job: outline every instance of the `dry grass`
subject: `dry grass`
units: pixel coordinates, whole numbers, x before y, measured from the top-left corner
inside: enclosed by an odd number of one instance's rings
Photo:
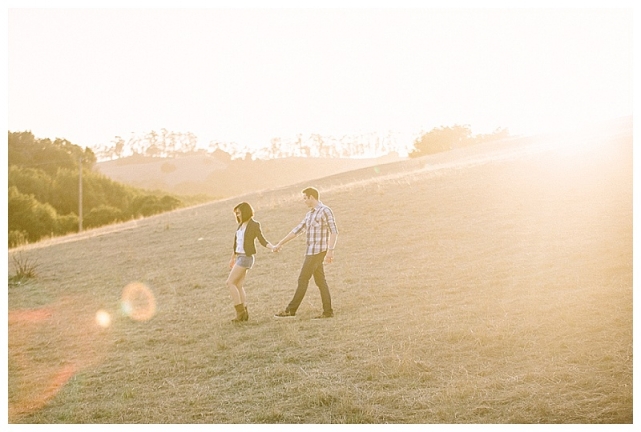
[[[19,252],[12,255],[13,273],[9,278],[9,284],[14,284],[18,285],[36,277],[37,271],[38,263],[33,261],[28,257],[24,257],[22,253]]]
[[[283,322],[271,317],[290,300],[302,259],[303,240],[294,240],[278,255],[259,249],[256,265],[247,278],[250,321],[242,326],[228,322],[235,315],[224,283],[234,227],[232,206],[245,198],[253,204],[269,240],[277,241],[300,220],[305,210],[298,197],[302,184],[209,204],[137,221],[136,227],[23,250],[23,254],[39,263],[38,277],[24,286],[9,286],[9,421],[22,423],[632,423],[632,141],[629,129],[624,136],[601,139],[573,152],[514,152],[511,157],[489,159],[458,152],[323,179],[316,182],[337,216],[340,232],[336,263],[327,268],[336,314],[334,320],[310,321],[320,309],[320,295],[312,283],[296,320]],[[134,321],[121,312],[120,297],[124,286],[138,280],[152,289],[157,307],[151,321]],[[93,319],[97,310],[109,311],[113,321],[104,329]]]

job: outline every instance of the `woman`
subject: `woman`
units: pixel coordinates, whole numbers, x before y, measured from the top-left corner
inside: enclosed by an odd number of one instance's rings
[[[236,318],[232,319],[232,322],[236,322],[247,321],[249,317],[246,302],[246,294],[243,286],[247,271],[252,268],[254,261],[254,256],[256,252],[255,239],[258,239],[261,244],[273,251],[274,246],[264,238],[261,228],[260,223],[253,219],[254,211],[250,204],[243,202],[236,206],[233,210],[237,221],[239,225],[236,231],[232,255],[229,265],[231,269],[229,276],[226,282],[227,287],[229,288],[236,312]]]

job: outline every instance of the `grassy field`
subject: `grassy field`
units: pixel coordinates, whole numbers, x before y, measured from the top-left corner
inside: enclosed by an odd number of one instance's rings
[[[8,414],[12,423],[633,423],[632,132],[627,128],[616,134],[579,138],[544,139],[512,150],[468,149],[348,173],[315,181],[323,201],[334,209],[340,231],[335,263],[326,268],[336,314],[334,319],[316,321],[309,319],[321,309],[319,290],[312,284],[295,320],[275,321],[273,314],[286,306],[293,294],[305,247],[301,238],[292,241],[277,255],[259,247],[256,264],[247,277],[250,320],[241,326],[230,323],[234,311],[224,283],[235,224],[231,208],[243,199],[251,202],[269,240],[277,242],[302,218],[306,210],[299,194],[305,184],[220,201],[9,253],[10,276],[14,259],[37,263],[35,280],[8,287]],[[134,281],[146,286],[123,307],[123,289]],[[98,324],[97,311],[112,320]]]

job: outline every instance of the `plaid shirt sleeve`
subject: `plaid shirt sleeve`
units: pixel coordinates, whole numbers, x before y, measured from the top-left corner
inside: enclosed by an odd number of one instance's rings
[[[334,217],[332,210],[328,207],[324,207],[323,210],[323,215],[327,223],[327,228],[331,233],[338,234],[338,230]]]
[[[291,231],[291,232],[296,235],[300,234],[300,232],[304,229],[306,224],[307,216]]]

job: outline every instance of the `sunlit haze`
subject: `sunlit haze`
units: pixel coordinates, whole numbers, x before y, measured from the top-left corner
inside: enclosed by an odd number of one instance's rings
[[[123,8],[56,9],[52,0],[42,8],[7,8],[8,111],[6,238],[6,416],[11,424],[126,424],[177,425],[302,424],[511,424],[633,424],[634,353],[633,218],[633,121],[634,7],[617,2],[582,8],[545,4],[546,8],[460,7],[405,8],[402,0],[392,8],[245,8],[247,2],[205,9],[190,8],[191,0],[154,9],[132,0]]]
[[[422,132],[440,126],[469,125],[475,135],[506,127],[513,136],[578,128],[587,123],[632,115],[633,18],[631,9],[484,9],[134,9],[8,9],[8,128],[11,132],[30,130],[39,138],[64,138],[78,145],[91,147],[108,144],[116,138],[162,130],[195,134],[203,148],[213,141],[234,142],[252,149],[267,146],[272,138],[288,139],[315,133],[330,136],[370,133],[392,134],[410,142]]]

